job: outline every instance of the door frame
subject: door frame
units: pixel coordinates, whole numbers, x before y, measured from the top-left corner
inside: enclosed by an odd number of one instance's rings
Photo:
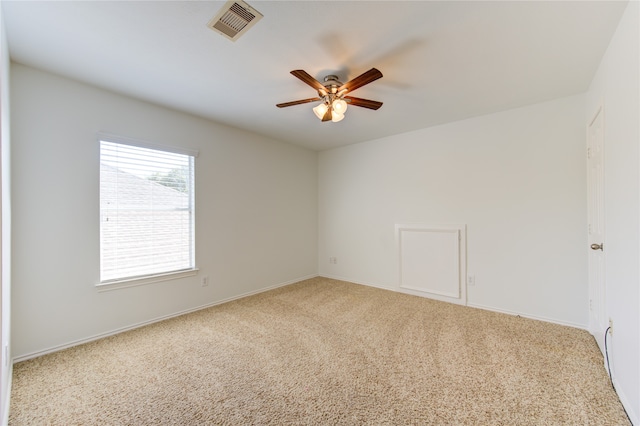
[[[588,223],[587,234],[588,290],[588,317],[589,331],[594,337],[600,349],[604,354],[604,334],[608,325],[606,299],[606,280],[605,276],[606,258],[606,238],[604,222],[605,211],[604,204],[604,179],[605,115],[604,106],[601,101],[586,126],[587,160],[587,219]],[[600,119],[600,129],[598,135],[600,152],[594,152],[593,145],[592,126]],[[600,166],[595,174],[591,171],[592,166],[590,162],[595,155],[600,155]],[[590,247],[593,243],[604,245],[600,253]],[[596,221],[601,222],[595,225]],[[597,178],[598,182],[594,182]]]

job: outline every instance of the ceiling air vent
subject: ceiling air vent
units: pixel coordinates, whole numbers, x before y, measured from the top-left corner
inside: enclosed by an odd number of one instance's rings
[[[238,0],[230,0],[225,5],[218,13],[217,15],[208,22],[207,26],[213,30],[223,35],[233,41],[236,40],[263,17],[261,13],[254,9],[245,2]]]

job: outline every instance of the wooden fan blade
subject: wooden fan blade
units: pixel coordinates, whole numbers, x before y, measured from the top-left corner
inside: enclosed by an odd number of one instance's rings
[[[358,88],[370,83],[384,76],[378,69],[373,68],[368,71],[355,78],[344,84],[336,90],[338,93],[343,91],[346,93],[357,89]]]
[[[310,75],[304,70],[294,70],[290,72],[290,73],[308,85],[317,90],[322,91],[326,93],[326,89],[325,86]]]
[[[322,119],[322,122],[324,122],[332,120],[332,108],[328,108],[324,115]]]
[[[370,109],[375,110],[379,109],[383,104],[382,102],[371,100],[359,98],[348,96],[344,96],[344,98],[348,103],[350,105],[362,107]]]
[[[282,103],[275,105],[279,108],[287,107],[302,104],[318,101],[322,100],[322,98],[316,97],[312,98],[311,98],[294,101]]]

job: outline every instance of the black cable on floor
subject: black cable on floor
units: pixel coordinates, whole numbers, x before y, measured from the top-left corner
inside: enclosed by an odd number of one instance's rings
[[[613,380],[610,365],[608,353],[607,337],[612,327],[610,325],[605,331],[604,340],[605,352],[606,362],[611,385],[613,389],[616,393],[617,394]],[[624,412],[628,419],[630,424],[633,426],[633,423],[630,418],[624,406],[624,405],[621,404]]]

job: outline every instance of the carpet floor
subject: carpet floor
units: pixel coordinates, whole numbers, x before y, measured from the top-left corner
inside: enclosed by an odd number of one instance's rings
[[[458,425],[630,425],[608,379],[602,357],[592,336],[582,330],[324,278],[315,278],[22,362],[14,366],[9,425]]]

